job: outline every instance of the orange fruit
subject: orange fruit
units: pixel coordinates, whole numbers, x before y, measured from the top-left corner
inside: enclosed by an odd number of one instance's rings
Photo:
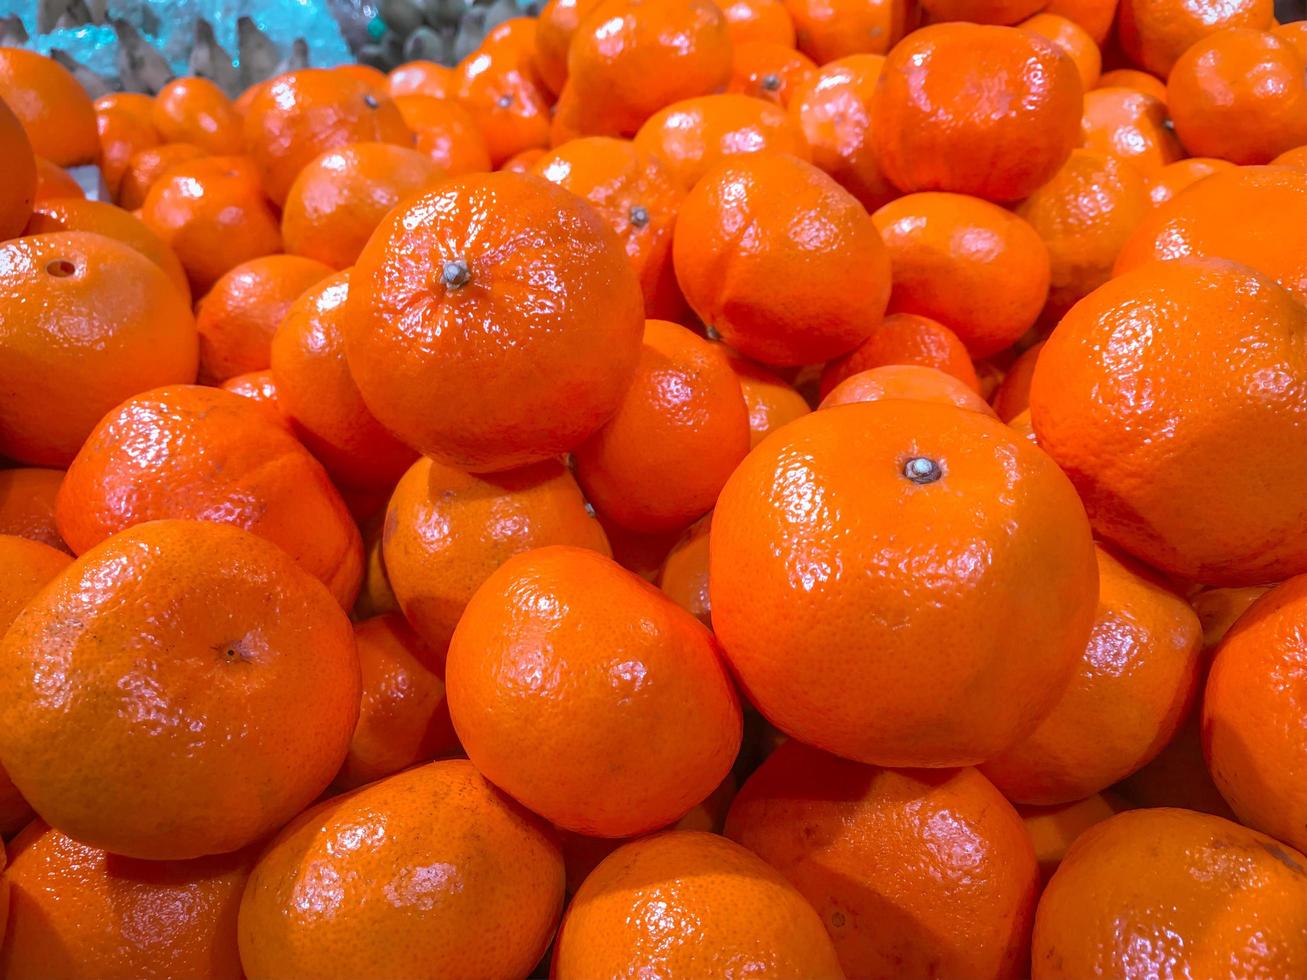
[[[1072,19],[1045,11],[1021,21],[1017,26],[1045,38],[1061,49],[1072,59],[1079,74],[1083,91],[1088,92],[1098,84],[1101,73],[1101,55],[1098,45],[1090,34]]]
[[[102,111],[126,111],[145,123],[153,125],[153,118],[155,98],[151,95],[140,92],[119,91],[106,93],[93,100],[93,108],[98,113]]]
[[[455,77],[452,68],[427,60],[415,60],[403,63],[392,69],[387,75],[387,90],[392,99],[398,96],[420,94],[442,99],[454,97]]]
[[[507,159],[499,166],[499,170],[517,173],[531,173],[536,163],[545,157],[549,151],[542,147],[531,147],[520,152]]]
[[[1030,412],[1028,408],[1014,416],[1007,424],[1014,431],[1034,445],[1038,444],[1030,418]]]
[[[1286,167],[1242,167],[1218,173],[1194,183],[1145,217],[1120,252],[1114,271],[1117,276],[1154,261],[1194,257],[1217,257],[1241,263],[1273,279],[1294,294],[1302,302],[1307,302],[1307,225],[1298,219],[1307,207],[1307,174]]]
[[[202,382],[217,384],[239,374],[269,368],[272,336],[292,305],[301,295],[331,274],[331,268],[321,262],[296,255],[268,255],[246,261],[226,272],[196,306],[196,325],[200,338],[200,378]]]
[[[1221,818],[1180,809],[1162,808],[1123,812],[1090,828],[1075,841],[1043,894],[1037,910],[1032,951],[1033,980],[1077,980],[1089,976],[1144,976],[1152,973],[1199,977],[1290,977],[1307,973],[1307,858],[1264,835]]]
[[[657,585],[674,602],[711,629],[711,604],[708,587],[709,534],[711,525],[711,512],[689,527],[668,553],[658,576]]]
[[[153,102],[152,118],[154,126],[165,142],[195,145],[212,155],[228,155],[241,153],[243,146],[243,121],[227,97],[217,85],[204,77],[175,78],[163,86]]]
[[[726,91],[765,100],[784,107],[788,104],[794,90],[816,72],[816,65],[808,57],[788,46],[772,42],[756,41],[737,44],[734,49],[732,75]],[[778,5],[780,0],[771,0]]]
[[[1120,68],[1104,72],[1100,76],[1096,88],[1128,88],[1153,97],[1164,103],[1167,97],[1166,83],[1155,76],[1136,69]]]
[[[959,21],[991,25],[1013,25],[1028,18],[1042,8],[1041,0],[921,0],[921,7],[932,23]]]
[[[352,789],[437,757],[458,751],[458,744],[450,722],[443,680],[422,663],[430,658],[402,616],[392,613],[355,623],[354,630],[362,676],[362,697],[359,717],[345,761],[334,783],[341,789]]]
[[[717,835],[695,830],[676,830],[633,841],[615,850],[586,878],[567,909],[557,940],[550,974],[560,980],[580,980],[601,976],[632,976],[654,963],[666,976],[705,977],[715,976],[802,977],[812,980],[833,980],[844,976],[835,951],[811,905],[778,872],[743,847]]]
[[[1033,843],[1042,881],[1045,885],[1061,862],[1071,845],[1083,832],[1129,807],[1125,801],[1111,795],[1099,793],[1071,803],[1044,807],[1020,805],[1016,808]]]
[[[111,199],[116,199],[130,158],[141,150],[157,147],[162,141],[157,131],[149,120],[142,120],[130,110],[119,107],[96,111],[96,120],[100,149],[100,170]]]
[[[1298,465],[1307,421],[1307,308],[1265,276],[1224,260],[1180,260],[1147,265],[1108,282],[1071,309],[1044,344],[1029,391],[1032,418],[1039,442],[1074,482],[1098,534],[1159,569],[1188,580],[1215,585],[1252,585],[1307,571],[1307,470]]]
[[[63,169],[40,156],[36,156],[36,185],[34,195],[35,202],[52,198],[75,197],[85,197],[85,192],[73,177]]]
[[[1197,685],[1202,638],[1198,617],[1182,598],[1148,578],[1147,571],[1098,548],[1099,608],[1091,635],[1070,683],[1025,739],[984,763],[980,768],[1010,800],[1041,805],[1069,803],[1105,789],[1148,763],[1170,740],[1190,708]]]
[[[810,154],[799,128],[788,118],[784,109],[763,99],[732,93],[709,95],[677,102],[652,115],[634,137],[637,148],[660,157],[679,184],[687,191],[694,187],[704,175],[718,163],[737,156],[771,152],[785,153],[806,160]]]
[[[48,545],[61,551],[68,552],[68,547],[59,534],[54,522],[54,500],[64,475],[62,470],[31,467],[17,467],[0,471],[0,534],[16,536]]]
[[[88,94],[69,71],[54,61],[35,52],[13,47],[2,47],[0,51],[0,97],[24,125],[33,152],[60,167],[69,167],[98,162],[100,150],[94,108]]]
[[[344,334],[350,370],[369,409],[384,426],[422,453],[471,471],[501,470],[542,460],[576,447],[616,411],[639,358],[643,306],[639,286],[615,234],[590,206],[563,189],[533,176],[498,173],[451,179],[395,208],[372,236],[352,275]]]
[[[555,94],[561,93],[567,78],[567,58],[571,40],[582,18],[597,4],[598,0],[548,0],[539,13],[535,35],[535,50],[532,63],[536,75],[547,89]]]
[[[449,647],[445,675],[451,719],[467,755],[488,780],[562,829],[599,836],[628,836],[668,825],[710,794],[730,769],[742,739],[740,706],[711,632],[655,588],[602,555],[575,547],[553,546],[511,557],[487,578],[467,604]],[[522,753],[523,738],[530,741],[532,752]]]
[[[1300,680],[1307,660],[1307,575],[1299,575],[1282,583],[1257,600],[1234,622],[1215,654],[1202,707],[1202,737],[1213,780],[1241,821],[1300,849],[1307,847],[1307,741],[1303,740],[1307,695]]]
[[[795,23],[797,48],[821,65],[856,54],[886,54],[914,26],[912,5],[905,0],[782,0]]]
[[[1283,152],[1271,161],[1272,165],[1289,167],[1303,173],[1307,173],[1307,144]]]
[[[22,611],[0,645],[0,667],[9,695],[0,714],[0,745],[9,775],[41,817],[83,843],[132,857],[178,859],[236,850],[269,833],[303,808],[326,787],[342,761],[359,709],[359,668],[348,621],[328,592],[279,548],[238,528],[198,521],[158,521],[123,531],[75,560]],[[50,698],[48,679],[53,671],[77,696]]]
[[[160,384],[194,379],[198,347],[193,317],[179,292],[161,269],[131,246],[91,232],[61,232],[14,239],[0,244],[0,307],[5,323],[0,345],[0,389],[7,395],[0,406],[0,453],[14,460],[34,465],[57,466],[68,464],[101,416],[127,397]]]
[[[358,142],[381,142],[412,146],[412,136],[393,101],[381,91],[361,79],[334,70],[304,69],[279,75],[260,88],[244,114],[244,143],[260,174],[263,187],[269,197],[280,207],[300,170],[327,149]]]
[[[1082,143],[1085,149],[1116,157],[1149,177],[1184,156],[1183,149],[1175,134],[1163,101],[1132,88],[1100,88],[1086,93],[1081,127]]]
[[[826,64],[796,87],[789,104],[790,118],[796,122],[811,150],[813,163],[828,173],[871,212],[899,195],[881,170],[872,146],[871,114],[874,95],[885,59],[882,55],[862,54],[847,57]]]
[[[1007,978],[1017,976],[1024,965],[1039,881],[1033,846],[1018,815],[997,790],[975,770],[903,771],[869,768],[789,740],[768,756],[736,795],[727,817],[726,834],[780,871],[817,910],[848,976]]]
[[[749,417],[750,447],[755,446],[768,434],[793,420],[809,413],[811,409],[804,397],[792,386],[766,369],[728,350],[728,361],[739,382]]]
[[[1274,23],[1272,0],[1233,0],[1215,7],[1203,0],[1120,0],[1117,35],[1121,48],[1133,63],[1158,77],[1166,78],[1181,55],[1197,41],[1225,28],[1251,28],[1257,30],[1269,30]]]
[[[77,555],[135,525],[164,518],[210,520],[241,527],[279,545],[309,573],[327,585],[342,606],[349,607],[358,588],[361,562],[360,534],[322,468],[287,431],[250,400],[219,389],[174,384],[127,399],[99,422],[70,466],[56,501],[56,523],[63,537]]]
[[[15,237],[21,233],[30,216],[35,198],[37,182],[36,160],[29,140],[21,122],[0,98],[0,152],[6,161],[5,179],[0,189],[0,241]]]
[[[185,271],[175,253],[139,218],[128,211],[104,202],[88,200],[80,197],[50,198],[37,202],[24,234],[33,235],[60,232],[92,232],[128,245],[153,262],[166,274],[188,305],[192,297]]]
[[[389,583],[382,553],[382,536],[386,511],[384,510],[360,521],[360,528],[363,535],[364,555],[364,568],[363,579],[353,611],[354,618],[360,620],[400,611]]]
[[[847,352],[865,340],[879,324],[889,292],[889,257],[874,224],[857,200],[817,167],[785,154],[746,154],[721,163],[700,181],[682,204],[673,244],[674,268],[683,293],[696,314],[738,352],[769,365],[798,365],[820,362]]]
[[[1117,10],[1117,0],[1054,0],[1043,7],[1043,12],[1064,17],[1076,23],[1083,28],[1100,48],[1104,45],[1111,31]]]
[[[309,287],[289,306],[271,340],[271,365],[279,406],[290,421],[294,433],[342,487],[390,489],[411,464],[417,454],[380,425],[368,411],[349,372],[344,349],[344,319],[350,280],[349,271],[330,276]]]
[[[394,100],[406,124],[414,133],[416,150],[426,155],[448,176],[489,171],[491,167],[490,153],[475,119],[467,109],[452,99],[440,99],[421,94],[397,96]]]
[[[331,980],[384,976],[428,980],[444,977],[525,977],[547,948],[564,903],[564,869],[557,841],[547,826],[487,784],[468,761],[450,760],[411,769],[320,805],[297,818],[268,846],[252,873],[239,908],[239,942],[242,966],[249,980],[307,976]]]
[[[6,875],[9,897],[8,927],[0,953],[0,969],[15,980],[36,980],[55,976],[71,980],[131,980],[158,975],[191,977],[200,980],[237,980],[242,976],[237,947],[236,924],[240,898],[255,856],[249,851],[184,861],[143,861],[114,854],[83,844],[36,820],[10,844],[10,862]]]
[[[732,43],[724,14],[712,0],[602,0],[589,8],[573,34],[567,55],[568,81],[578,100],[604,121],[607,135],[631,135],[658,110],[682,100],[723,90],[730,78]]]
[[[1148,190],[1150,205],[1157,207],[1169,201],[1185,188],[1211,174],[1233,169],[1236,166],[1228,161],[1205,157],[1191,157],[1166,165],[1154,173],[1148,181]]]
[[[269,417],[281,425],[289,426],[289,421],[287,417],[271,370],[267,369],[234,376],[218,386],[225,390],[250,400],[266,411]]]
[[[991,399],[991,404],[999,418],[1005,422],[1012,422],[1017,416],[1027,412],[1029,407],[1029,390],[1043,341],[1039,341],[1026,350],[1012,363]]]
[[[222,275],[245,261],[282,251],[278,218],[263,195],[253,163],[245,157],[202,157],[173,164],[153,182],[141,207],[141,219],[179,256],[195,296],[202,297]]]
[[[891,50],[872,100],[872,147],[883,172],[900,191],[953,191],[1006,203],[1024,197],[1055,175],[1075,145],[1082,100],[1076,66],[1055,44],[1035,34],[1013,28],[958,23],[933,25],[915,32]]]
[[[516,42],[496,47],[488,42],[464,60],[456,69],[456,97],[471,115],[485,142],[492,164],[496,166],[524,149],[549,145],[549,103],[535,80],[533,64],[528,52]]]
[[[645,322],[641,358],[634,378],[614,416],[574,450],[575,472],[588,500],[611,521],[642,533],[680,530],[712,507],[723,484],[751,447],[749,419],[740,385],[723,349],[679,325],[657,319]]]
[[[916,365],[937,369],[952,376],[974,391],[979,389],[976,372],[964,345],[954,332],[931,318],[909,313],[898,313],[887,316],[866,341],[849,353],[828,363],[820,374],[819,393],[823,399],[840,383],[856,374],[888,365]]]
[[[795,45],[795,28],[793,20],[785,5],[779,0],[714,0],[725,18],[727,31],[738,56],[740,45],[762,43],[780,45],[793,49]]]
[[[905,195],[881,207],[872,217],[889,253],[893,284],[888,309],[894,313],[911,313],[931,318],[953,330],[974,358],[984,357],[1007,348],[1034,324],[1049,295],[1051,268],[1048,248],[1030,224],[1003,208],[976,197],[950,193],[928,192]]]
[[[892,399],[932,402],[993,416],[994,412],[983,398],[972,388],[954,376],[931,367],[913,364],[892,364],[873,368],[852,374],[838,383],[823,398],[818,408],[825,409],[843,405]]]
[[[941,404],[887,400],[815,412],[786,426],[752,451],[727,482],[714,511],[710,544],[713,627],[751,701],[773,725],[799,740],[838,755],[879,765],[946,766],[977,763],[1020,741],[1055,700],[1089,637],[1098,590],[1090,528],[1070,483],[1048,457],[993,418]]]
[[[1167,99],[1176,134],[1191,155],[1216,157],[1240,164],[1265,164],[1286,150],[1307,143],[1307,60],[1290,44],[1263,30],[1228,28],[1198,40],[1179,57],[1171,71],[1167,85]]]
[[[1077,148],[1050,181],[1038,189],[1015,209],[1045,243],[1050,263],[1050,287],[1044,310],[1045,321],[1056,322],[1073,304],[1109,279],[1119,252],[1149,210],[1149,186],[1144,177],[1117,157]]]
[[[1307,20],[1299,20],[1275,25],[1270,28],[1270,33],[1293,47],[1303,59],[1307,62]]]
[[[141,149],[128,158],[118,186],[117,204],[126,209],[134,210],[142,207],[150,188],[174,164],[189,161],[208,155],[196,145],[182,143],[172,143]]]
[[[591,549],[604,555],[611,553],[603,530],[587,510],[586,503],[573,476],[560,461],[552,459],[519,469],[479,478],[423,457],[414,463],[395,488],[387,508],[382,544],[385,571],[398,605],[432,654],[427,666],[439,667],[462,612],[481,584],[510,557],[533,549],[557,544]]]

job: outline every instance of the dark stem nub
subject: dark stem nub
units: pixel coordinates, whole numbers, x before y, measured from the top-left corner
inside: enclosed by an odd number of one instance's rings
[[[55,259],[46,264],[46,272],[52,276],[62,278],[74,275],[76,271],[76,266],[70,261],[66,259]]]
[[[371,94],[366,94],[363,100],[368,108],[373,109],[378,108],[379,103],[375,96]]]
[[[769,73],[761,78],[760,83],[763,90],[769,92],[775,92],[780,88],[781,80],[779,76],[774,73]]]
[[[506,93],[497,98],[497,104],[500,109],[507,109],[512,105],[513,99],[511,95]]]
[[[446,286],[452,289],[456,289],[465,285],[470,281],[471,275],[470,269],[466,261],[462,257],[445,261],[442,268],[442,279]]]
[[[942,471],[938,463],[932,459],[925,457],[912,457],[905,462],[902,473],[905,477],[915,483],[922,485],[932,483],[941,478]]]
[[[640,205],[636,205],[631,208],[629,217],[631,225],[637,228],[643,228],[649,223],[649,215],[647,209]]]

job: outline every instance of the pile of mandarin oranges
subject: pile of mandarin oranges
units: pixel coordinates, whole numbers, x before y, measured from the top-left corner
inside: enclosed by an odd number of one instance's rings
[[[669,980],[1307,979],[1307,22],[1277,24],[1269,0],[716,0],[550,0],[540,15],[505,21],[461,64],[296,69],[230,98],[202,77],[91,99],[64,67],[26,49],[0,48],[0,631],[0,977],[12,980]]]

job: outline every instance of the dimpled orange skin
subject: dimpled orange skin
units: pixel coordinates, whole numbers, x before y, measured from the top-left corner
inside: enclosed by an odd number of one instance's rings
[[[673,245],[674,268],[683,293],[696,314],[738,352],[766,364],[786,366],[815,363],[843,354],[865,341],[880,322],[889,294],[889,256],[873,223],[858,201],[821,170],[783,154],[751,154],[724,161],[706,175],[682,204]]]
[[[591,137],[574,140],[546,154],[533,164],[529,171],[587,200],[606,221],[621,242],[631,267],[639,278],[647,315],[651,315],[669,278],[673,276],[671,265],[672,232],[684,192],[658,157],[628,141],[604,137]]]
[[[1042,340],[1024,351],[1010,366],[998,388],[991,398],[991,404],[1001,421],[1010,422],[1019,415],[1028,412],[1029,404],[1029,389],[1037,361],[1043,346]]]
[[[1146,72],[1128,68],[1119,68],[1103,72],[1095,88],[1114,88],[1121,87],[1133,89],[1153,97],[1164,103],[1166,99],[1166,82]]]
[[[872,102],[872,146],[884,175],[902,191],[954,191],[1000,202],[1020,200],[1053,176],[1077,143],[1083,93],[1075,65],[1058,47],[1043,37],[1013,28],[950,22],[922,28],[890,51]]]
[[[787,105],[795,88],[817,71],[816,65],[811,59],[791,47],[771,42],[748,42],[735,45],[731,80],[726,91],[766,100],[783,107]]]
[[[795,24],[797,47],[820,65],[856,54],[886,54],[914,24],[915,14],[906,0],[783,0]]]
[[[1069,18],[1042,11],[1023,21],[1017,26],[1047,38],[1064,51],[1075,63],[1084,93],[1098,85],[1101,73],[1101,55],[1098,45],[1085,29]]]
[[[370,410],[382,424],[420,452],[479,473],[525,465],[575,448],[616,411],[638,361],[644,319],[641,291],[618,239],[598,213],[569,192],[531,175],[501,173],[452,179],[396,208],[372,236],[353,273],[344,333],[350,370]]]
[[[1219,257],[1244,264],[1273,279],[1294,294],[1300,302],[1307,303],[1307,223],[1300,220],[1307,206],[1307,173],[1281,167],[1244,167],[1214,174],[1187,187],[1144,219],[1123,247],[1113,271],[1118,276],[1147,263],[1192,257]]]
[[[1192,705],[1198,681],[1203,638],[1198,618],[1185,600],[1147,577],[1143,567],[1124,563],[1098,547],[1099,605],[1095,624],[1074,676],[1031,734],[1008,750],[986,761],[980,768],[1011,801],[1045,805],[1069,803],[1104,789],[1147,764],[1170,740]]]
[[[636,146],[661,158],[674,177],[686,191],[694,187],[707,171],[728,158],[757,153],[784,153],[806,160],[811,154],[801,133],[781,107],[765,100],[733,93],[697,97],[672,104],[651,116],[635,135]]]
[[[851,977],[955,977],[979,980],[1020,977],[1034,913],[1039,877],[1033,846],[1018,815],[1000,793],[974,769],[894,771],[843,760],[791,740],[778,747],[742,786],[728,813],[725,834],[774,866],[812,903],[833,941],[845,973]]]
[[[488,171],[492,168],[489,150],[472,114],[455,100],[417,94],[397,96],[394,100],[406,124],[415,133],[415,148],[427,156],[449,176]]]
[[[695,830],[674,830],[630,842],[610,854],[582,883],[566,912],[555,946],[551,975],[559,980],[585,980],[601,976],[637,976],[642,969],[668,977],[746,977],[772,980],[801,977],[811,980],[841,980],[844,976],[834,949],[813,907],[776,871],[742,846],[717,835]]]
[[[856,761],[895,766],[949,766],[981,762],[1026,736],[1069,678],[1091,630],[1097,594],[1096,568],[1089,526],[1072,487],[1048,457],[994,418],[944,405],[888,400],[820,411],[787,425],[750,454],[727,482],[714,511],[710,545],[713,627],[750,699],[773,725],[804,742]],[[943,476],[921,485],[903,475],[907,459],[935,460]]]
[[[957,335],[973,358],[982,358],[1007,348],[1034,324],[1047,299],[1052,268],[1047,247],[1029,223],[999,206],[969,195],[925,191],[900,197],[877,210],[872,217],[889,254],[894,284],[888,305],[891,313],[915,313],[941,322]]]
[[[51,59],[32,51],[7,46],[0,49],[0,97],[23,124],[34,153],[61,167],[71,167],[98,162],[100,151],[93,103],[82,86],[69,71]]]
[[[0,471],[0,534],[12,535],[39,542],[65,552],[70,551],[57,531],[54,520],[54,500],[64,475],[63,470],[29,467],[16,467]]]
[[[13,781],[40,816],[82,842],[128,856],[150,859],[178,859],[236,850],[271,832],[313,800],[328,784],[342,762],[359,710],[359,667],[349,622],[329,593],[276,546],[236,527],[195,521],[158,521],[125,530],[72,562],[17,618],[0,646],[0,672],[10,694],[0,714],[0,750]]]
[[[344,349],[344,319],[351,273],[347,271],[332,275],[306,290],[288,309],[271,340],[271,364],[279,402],[295,434],[340,485],[355,488],[391,488],[413,462],[417,454],[383,427],[368,411],[349,371]]]
[[[1212,585],[1249,585],[1279,580],[1307,569],[1307,470],[1300,465],[1307,438],[1307,309],[1288,292],[1248,267],[1213,259],[1154,263],[1110,281],[1072,309],[1053,332],[1039,355],[1030,393],[1032,420],[1040,443],[1075,483],[1098,534],[1160,570],[1185,579]]]
[[[31,213],[36,191],[36,161],[28,138],[21,122],[4,101],[0,98],[0,146],[6,158],[6,179],[0,189],[0,241],[14,237],[21,233]]]
[[[561,828],[595,836],[629,836],[669,825],[710,794],[729,770],[739,748],[742,729],[740,706],[711,632],[662,593],[601,554],[573,547],[553,546],[514,556],[488,577],[468,603],[449,646],[445,676],[451,719],[469,758],[490,781]]]
[[[1170,807],[1123,812],[1086,830],[1071,847],[1041,898],[1036,917],[1032,952],[1033,980],[1078,980],[1092,976],[1293,977],[1307,975],[1307,857],[1269,837],[1219,817]]]
[[[1110,794],[1099,793],[1071,803],[1045,807],[1018,805],[1016,809],[1022,820],[1034,846],[1042,883],[1046,883],[1055,871],[1071,845],[1084,831],[1129,807],[1125,801]]]
[[[767,370],[747,359],[728,351],[729,362],[739,382],[749,416],[750,436],[750,448],[757,445],[770,432],[810,412],[811,408],[803,396],[795,388]]]
[[[1158,207],[1174,198],[1178,193],[1200,180],[1212,174],[1234,169],[1236,165],[1227,161],[1204,157],[1191,157],[1166,165],[1154,173],[1148,180],[1148,193],[1151,206]]]
[[[1072,305],[1110,278],[1118,253],[1150,209],[1147,180],[1127,163],[1106,154],[1077,149],[1053,178],[1016,207],[1016,214],[1031,226],[1047,246],[1050,263],[1050,286],[1043,317],[1054,324]]]
[[[1269,30],[1274,24],[1272,0],[1233,0],[1217,5],[1201,0],[1121,0],[1118,15],[1117,35],[1120,46],[1131,61],[1157,77],[1166,78],[1181,55],[1199,40],[1225,28],[1250,28],[1261,31]]]
[[[115,855],[80,843],[37,820],[9,844],[11,857],[6,877],[9,888],[9,924],[0,953],[0,969],[12,980],[39,980],[55,976],[71,980],[138,980],[143,977],[183,976],[197,980],[239,980],[242,974],[237,949],[236,926],[240,897],[257,852],[248,851],[184,861],[144,861]]]
[[[842,405],[888,399],[902,399],[933,402],[949,405],[990,416],[995,414],[986,401],[973,389],[952,375],[931,367],[912,364],[892,364],[873,368],[850,375],[834,387],[820,402],[819,410]]]
[[[429,658],[420,641],[401,615],[391,613],[355,623],[354,629],[362,677],[362,696],[359,719],[335,785],[341,789],[352,789],[440,756],[456,753],[459,747],[450,722],[443,680],[421,663]]]
[[[829,62],[798,86],[788,106],[790,117],[796,122],[812,152],[812,162],[832,176],[871,212],[899,195],[882,172],[872,147],[871,108],[877,83],[885,61],[882,55],[860,54]]]
[[[1202,709],[1203,745],[1214,781],[1240,820],[1299,849],[1307,847],[1307,685],[1302,682],[1307,672],[1307,574],[1283,582],[1249,607],[1226,635],[1213,660]]]
[[[125,398],[156,385],[194,380],[198,343],[191,311],[164,271],[129,245],[90,232],[57,232],[0,242],[0,307],[6,310],[0,336],[0,387],[6,394],[0,406],[0,453],[17,462],[60,467],[71,460],[99,418]]]
[[[328,150],[304,167],[290,188],[282,214],[282,237],[287,252],[319,261],[338,270],[353,265],[372,232],[391,208],[407,196],[437,182],[444,173],[431,159],[415,149],[383,143],[360,143]]]
[[[632,530],[646,533],[681,529],[711,508],[726,479],[750,449],[749,417],[740,386],[721,345],[709,342],[683,326],[659,320],[647,320],[643,348],[636,375],[616,414],[574,452],[575,472],[588,500],[611,520]]]
[[[206,156],[200,148],[190,144],[174,143],[141,149],[132,155],[128,160],[119,185],[117,203],[125,209],[134,210],[141,208],[151,186],[173,165]]]
[[[411,769],[310,809],[282,831],[256,864],[240,906],[239,931],[241,961],[249,980],[280,980],[297,975],[333,980],[380,976],[427,980],[449,977],[525,977],[547,948],[564,903],[564,868],[556,837],[546,824],[491,787],[467,761],[450,759]]]
[[[520,469],[478,477],[423,457],[414,463],[395,488],[388,507],[382,539],[385,568],[398,605],[432,653],[429,664],[439,665],[463,610],[482,583],[510,557],[540,547],[562,544],[590,549],[606,556],[611,553],[603,530],[586,509],[586,502],[570,471],[554,458]]]
[[[175,78],[163,86],[153,101],[151,117],[154,127],[166,143],[185,143],[194,145],[213,155],[239,154],[243,147],[243,125],[241,117],[232,106],[231,102],[218,86],[208,79],[200,77]]]
[[[166,518],[186,518],[232,524],[271,540],[328,587],[343,607],[349,608],[358,587],[362,563],[360,533],[323,469],[286,430],[250,400],[219,389],[178,385],[151,390],[124,402],[101,420],[69,467],[56,501],[56,525],[77,555],[135,524]]]
[[[1286,150],[1307,143],[1307,62],[1290,44],[1267,32],[1249,29],[1223,30],[1199,40],[1178,59],[1168,79],[1167,100],[1177,135],[1191,155],[1215,157],[1246,165],[1267,163]]]
[[[931,318],[908,313],[898,313],[887,316],[869,338],[851,352],[828,363],[821,372],[818,391],[822,399],[840,383],[855,374],[881,366],[909,364],[935,368],[953,376],[975,392],[979,387],[975,369],[963,343],[951,330]]]
[[[711,525],[711,512],[689,527],[667,555],[657,581],[659,588],[670,598],[706,626],[711,628],[711,606],[708,588],[709,533]]]
[[[1126,162],[1145,175],[1150,177],[1166,166],[1182,158],[1185,152],[1172,128],[1165,102],[1135,88],[1097,88],[1085,95],[1081,131],[1082,144],[1085,149],[1114,156]]]

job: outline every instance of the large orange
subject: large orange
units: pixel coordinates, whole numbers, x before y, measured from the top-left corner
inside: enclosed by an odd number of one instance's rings
[[[1251,269],[1219,259],[1155,262],[1108,282],[1076,305],[1059,324],[1039,354],[1030,392],[1031,415],[1040,446],[1053,456],[1075,484],[1098,534],[1158,568],[1195,582],[1218,585],[1253,585],[1307,571],[1307,468],[1301,465],[1307,430],[1307,309],[1292,294]]]
[[[69,550],[57,531],[54,520],[54,504],[56,495],[64,475],[63,470],[40,468],[16,467],[0,471],[0,534],[17,536],[42,543],[65,552]]]
[[[794,21],[797,47],[820,65],[856,54],[886,54],[915,23],[915,12],[908,0],[782,0]]]
[[[848,977],[954,977],[985,980],[1020,977],[1033,919],[1039,879],[1033,846],[1018,815],[997,790],[973,768],[905,772],[879,769],[840,759],[789,740],[774,751],[744,784],[730,807],[725,833],[774,866],[814,905],[834,943]]]
[[[155,389],[125,401],[103,417],[69,467],[56,502],[56,522],[63,537],[78,555],[131,526],[163,518],[188,518],[236,525],[274,542],[331,590],[343,607],[349,607],[358,588],[362,559],[359,532],[322,468],[287,431],[253,402],[221,389],[178,385]]]
[[[564,868],[556,838],[545,824],[493,789],[467,761],[443,761],[409,770],[315,807],[287,826],[265,851],[253,871],[241,902],[238,928],[241,962],[248,980],[284,980],[288,977],[349,980],[370,976],[428,980],[457,977],[526,977],[546,950],[564,904]]]
[[[15,47],[2,47],[0,51],[0,97],[21,121],[35,153],[60,167],[70,167],[98,162],[100,150],[94,108],[88,94],[69,71],[51,59],[31,51]]]
[[[208,153],[216,155],[239,154],[243,147],[242,120],[224,92],[210,80],[200,77],[176,78],[165,84],[154,99],[151,118],[154,126],[165,142],[195,145]]]
[[[0,187],[0,241],[15,237],[21,233],[30,216],[36,192],[36,160],[21,121],[0,97],[0,152],[6,161],[5,179]]]
[[[955,333],[937,321],[912,313],[896,313],[886,317],[869,338],[851,352],[828,363],[821,372],[818,393],[823,399],[840,383],[853,375],[875,368],[890,365],[917,365],[937,369],[953,376],[973,390],[979,390],[976,372],[965,346]]]
[[[450,177],[492,170],[490,152],[473,115],[455,99],[439,99],[426,94],[398,95],[394,100],[406,124],[415,133],[415,149],[427,156]]]
[[[123,531],[73,562],[23,610],[0,644],[0,673],[9,694],[0,713],[0,748],[8,773],[39,815],[77,840],[118,854],[151,859],[188,858],[238,849],[269,833],[306,806],[327,786],[343,759],[358,712],[359,669],[349,622],[328,591],[275,545],[235,527],[197,521],[158,521]]]
[[[119,184],[117,202],[123,209],[134,210],[141,208],[151,187],[174,164],[186,162],[207,155],[198,147],[191,144],[174,143],[140,149],[128,159]]]
[[[741,708],[711,632],[655,588],[601,554],[573,547],[546,547],[511,558],[485,580],[466,607],[449,647],[445,674],[451,719],[467,755],[488,780],[561,828],[598,836],[626,836],[667,826],[707,796],[729,771],[741,743]]]
[[[1249,28],[1268,31],[1274,23],[1272,0],[1233,0],[1215,5],[1205,0],[1120,0],[1117,34],[1123,52],[1137,65],[1160,78],[1166,78],[1179,57],[1198,40],[1226,28]]]
[[[128,245],[91,232],[58,232],[0,242],[0,391],[0,452],[16,461],[45,466],[68,464],[100,417],[124,399],[160,384],[191,381],[195,377],[198,344],[193,317],[184,299],[160,267]]]
[[[1150,176],[1184,156],[1183,148],[1175,135],[1165,102],[1149,94],[1130,88],[1097,88],[1085,95],[1083,116],[1081,122],[1081,141],[1084,149],[1113,156],[1128,163],[1146,176]]]
[[[615,234],[590,206],[563,189],[534,176],[498,173],[452,179],[396,208],[372,236],[352,274],[344,331],[349,367],[366,404],[380,422],[418,451],[472,471],[500,470],[541,460],[574,448],[616,411],[639,357],[643,305],[638,281]]]

